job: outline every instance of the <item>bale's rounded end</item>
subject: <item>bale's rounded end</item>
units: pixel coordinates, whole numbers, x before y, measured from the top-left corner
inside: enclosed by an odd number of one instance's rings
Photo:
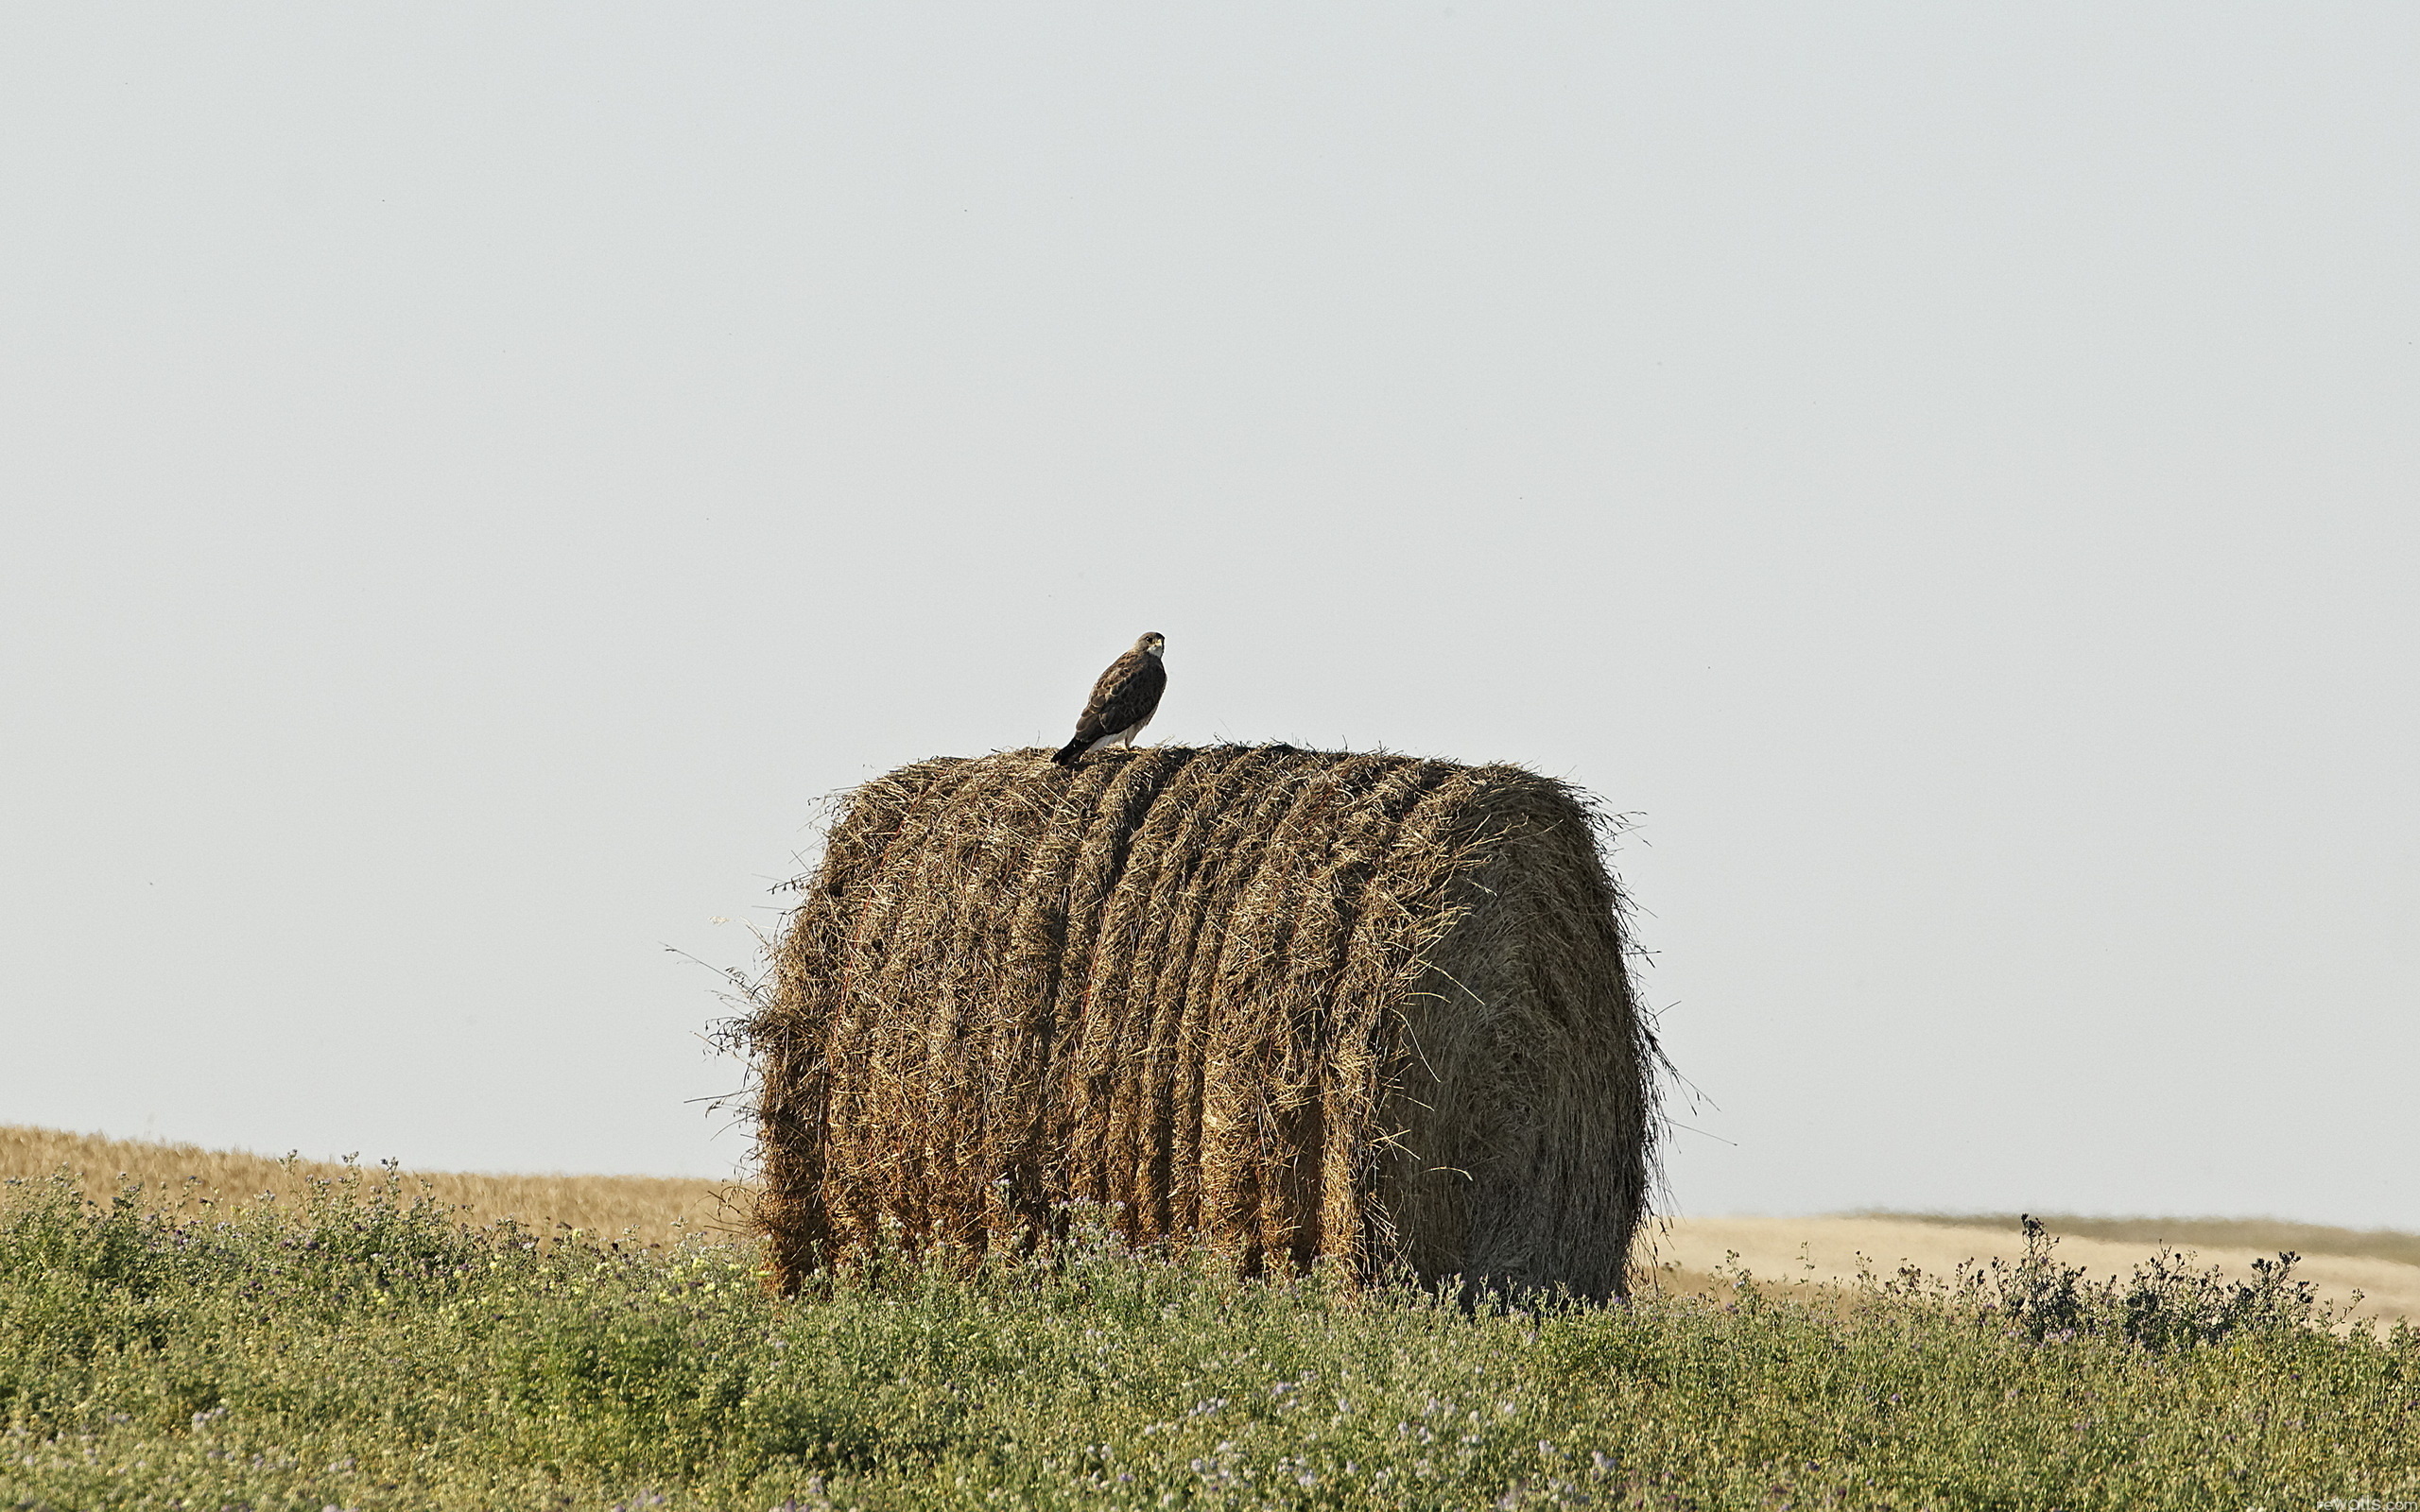
[[[1128,1239],[1207,1242],[1247,1274],[1335,1261],[1360,1276],[1462,1277],[1473,1286],[1616,1296],[1648,1193],[1655,1143],[1651,1036],[1631,995],[1622,899],[1601,857],[1599,820],[1573,789],[1519,768],[1236,745],[1100,751],[1062,768],[1041,748],[914,764],[854,794],[777,949],[772,1000],[747,1026],[760,1077],[761,1218],[784,1285],[889,1237],[976,1252],[1044,1232],[1070,1204],[1098,1204]]]

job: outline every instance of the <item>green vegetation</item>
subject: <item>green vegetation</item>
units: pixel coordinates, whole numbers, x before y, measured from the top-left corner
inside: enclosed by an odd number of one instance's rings
[[[318,1182],[299,1202],[195,1217],[150,1211],[133,1193],[99,1208],[65,1180],[11,1183],[0,1212],[0,1507],[677,1508],[1759,1506],[1979,1507],[2308,1506],[2326,1498],[2420,1496],[2420,1332],[2331,1333],[2284,1264],[2241,1286],[2166,1262],[2117,1284],[2090,1285],[2039,1243],[2025,1263],[1935,1283],[1908,1276],[1822,1297],[1737,1276],[1723,1297],[1472,1313],[1412,1292],[1356,1293],[1327,1281],[1237,1283],[1204,1263],[1133,1256],[1089,1231],[1039,1259],[988,1263],[970,1276],[894,1259],[791,1302],[764,1295],[753,1251],[692,1244],[674,1250],[461,1224],[389,1175]]]

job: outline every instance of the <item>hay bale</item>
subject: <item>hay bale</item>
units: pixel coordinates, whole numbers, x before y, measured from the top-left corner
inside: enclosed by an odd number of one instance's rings
[[[1622,1294],[1626,1255],[1648,1195],[1655,1142],[1651,1039],[1628,983],[1622,897],[1600,858],[1599,815],[1568,786],[1521,769],[1270,746],[1103,751],[1068,772],[1040,749],[919,762],[852,794],[777,948],[769,997],[741,1029],[757,1063],[763,1225],[786,1287],[885,1231],[975,1251],[1045,1232],[1073,1201],[1103,1204],[1134,1241],[1198,1235],[1250,1275],[1332,1258],[1364,1278],[1402,1272],[1510,1289],[1560,1285],[1594,1298]]]

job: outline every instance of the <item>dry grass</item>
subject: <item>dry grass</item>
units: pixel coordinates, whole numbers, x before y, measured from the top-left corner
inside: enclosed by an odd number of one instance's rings
[[[424,1188],[437,1200],[461,1209],[466,1221],[484,1224],[510,1217],[544,1233],[566,1227],[609,1237],[629,1234],[645,1243],[670,1243],[689,1232],[738,1229],[746,1204],[733,1200],[730,1184],[695,1179],[620,1176],[503,1175],[455,1173],[403,1173],[407,1191]],[[63,1169],[78,1175],[87,1194],[105,1203],[128,1179],[143,1184],[147,1204],[164,1211],[187,1211],[210,1200],[224,1207],[252,1205],[267,1195],[290,1205],[309,1178],[341,1177],[347,1168],[333,1162],[282,1160],[247,1152],[212,1150],[190,1144],[113,1140],[27,1126],[0,1125],[0,1177],[45,1177]]]
[[[854,793],[776,954],[770,998],[744,1027],[761,1074],[763,1215],[780,1270],[790,1282],[895,1233],[969,1250],[1027,1242],[1076,1204],[1100,1204],[1128,1239],[1204,1238],[1248,1275],[1331,1261],[1361,1276],[1396,1270],[1613,1295],[1648,1191],[1654,1143],[1651,1037],[1630,996],[1620,896],[1600,857],[1601,821],[1573,789],[1518,768],[1310,751],[1282,746],[1107,751],[1065,771],[1040,750],[925,761]]]
[[[1726,1253],[1763,1281],[1806,1282],[1803,1295],[1818,1306],[1867,1263],[1886,1276],[1904,1263],[1945,1276],[1965,1259],[2013,1258],[2023,1246],[2014,1223],[1935,1214],[1866,1213],[1824,1218],[1693,1218],[1650,1227],[1637,1260],[1651,1290],[1669,1296],[1716,1296],[1728,1291]],[[2331,1302],[2347,1303],[2356,1289],[2364,1294],[2361,1315],[2420,1320],[2420,1265],[2395,1257],[2420,1253],[2420,1235],[2256,1220],[2050,1217],[2064,1262],[2123,1275],[2163,1245],[2193,1249],[2204,1262],[2248,1279],[2251,1260],[2289,1248],[2306,1257],[2299,1269]],[[432,1194],[480,1224],[509,1215],[545,1232],[562,1225],[609,1237],[630,1232],[644,1242],[666,1243],[697,1231],[729,1231],[743,1206],[726,1183],[655,1177],[406,1174],[407,1189],[425,1179]],[[125,1177],[142,1182],[155,1206],[173,1211],[209,1197],[236,1206],[271,1193],[288,1203],[305,1177],[339,1176],[344,1167],[325,1162],[285,1163],[263,1156],[175,1143],[120,1141],[34,1127],[0,1125],[0,1177],[41,1177],[64,1168],[78,1174],[88,1194],[106,1201]]]
[[[2173,1217],[2167,1218],[2100,1217],[2039,1213],[2032,1215],[2056,1234],[2137,1246],[2297,1253],[2376,1260],[2420,1267],[2420,1234],[2385,1229],[2356,1229],[2264,1218]],[[1876,1211],[1850,1215],[1887,1221],[2018,1232],[2020,1214],[1961,1214]]]
[[[1866,1269],[1887,1279],[1904,1264],[1939,1278],[1952,1275],[1962,1262],[2014,1261],[2024,1250],[2022,1236],[2015,1227],[1958,1226],[1899,1215],[1867,1215],[1789,1218],[1747,1217],[1678,1219],[1649,1230],[1654,1260],[1642,1251],[1641,1263],[1663,1263],[1663,1289],[1689,1296],[1721,1284],[1708,1279],[1725,1268],[1746,1269],[1762,1280],[1805,1281],[1817,1288],[1846,1286]],[[2097,1277],[2128,1275],[2164,1246],[2194,1252],[2198,1265],[2218,1267],[2236,1280],[2252,1280],[2254,1263],[2289,1248],[2304,1256],[2295,1273],[2313,1283],[2324,1298],[2363,1317],[2420,1319],[2420,1266],[2381,1257],[2372,1234],[2306,1226],[2227,1225],[2221,1232],[2258,1236],[2241,1245],[2198,1242],[2169,1220],[2098,1220],[2124,1237],[2090,1237],[2051,1220],[2060,1263],[2084,1267]],[[2349,1247],[2334,1248],[2329,1236],[2339,1236]],[[2316,1242],[2292,1243],[2296,1234]]]

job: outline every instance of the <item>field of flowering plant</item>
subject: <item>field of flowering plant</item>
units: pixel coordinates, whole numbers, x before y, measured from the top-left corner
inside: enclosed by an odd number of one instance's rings
[[[1328,1279],[1239,1283],[1201,1257],[1132,1254],[1093,1227],[1049,1253],[966,1268],[892,1256],[788,1300],[766,1295],[752,1248],[693,1241],[675,1247],[469,1224],[393,1177],[314,1181],[302,1199],[225,1211],[89,1201],[71,1180],[11,1182],[0,1198],[0,1507],[213,1509],[1182,1507],[1432,1508],[1795,1506],[2054,1508],[2308,1506],[2332,1499],[2420,1502],[2420,1332],[2334,1329],[2283,1263],[2245,1284],[2166,1260],[2112,1283],[2061,1266],[2046,1238],[2020,1263],[1938,1280],[1902,1274],[1840,1292],[1729,1277],[1721,1293],[1587,1308],[1544,1300],[1473,1310],[1412,1289],[1356,1290]]]

